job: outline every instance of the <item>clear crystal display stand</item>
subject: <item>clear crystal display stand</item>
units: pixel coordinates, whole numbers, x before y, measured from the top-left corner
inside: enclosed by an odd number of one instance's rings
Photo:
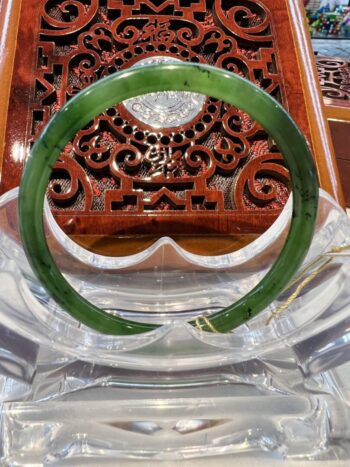
[[[350,417],[345,367],[348,363],[350,308],[349,238],[350,220],[328,195],[321,191],[316,230],[307,256],[296,277],[295,272],[312,238],[318,195],[315,175],[307,143],[280,105],[246,80],[211,67],[173,64],[143,67],[104,78],[76,96],[54,117],[36,143],[24,171],[19,193],[16,188],[0,198],[0,352],[2,400],[2,462],[6,465],[77,465],[134,459],[169,460],[229,454],[243,455],[248,452],[272,458],[313,459],[348,458]],[[209,93],[249,112],[269,132],[284,155],[290,169],[294,200],[290,199],[278,220],[259,238],[243,249],[221,256],[199,256],[183,250],[171,238],[162,238],[141,253],[119,258],[101,256],[81,248],[60,230],[46,205],[42,223],[42,206],[52,166],[69,138],[95,114],[120,100],[146,93],[173,89]]]
[[[347,459],[349,455],[350,419],[349,401],[350,384],[347,378],[350,336],[350,265],[347,246],[350,242],[350,220],[328,195],[321,191],[317,227],[312,245],[297,282],[265,310],[247,324],[228,334],[208,333],[187,324],[190,319],[219,309],[238,299],[257,283],[274,261],[287,230],[292,207],[290,200],[276,223],[258,239],[243,249],[221,257],[200,257],[184,251],[169,238],[163,238],[143,253],[123,258],[103,257],[84,250],[62,233],[46,207],[45,220],[50,248],[65,275],[81,294],[104,309],[147,322],[163,322],[162,327],[150,333],[123,337],[102,335],[76,322],[53,302],[34,277],[22,249],[17,224],[17,189],[2,196],[0,203],[0,259],[1,263],[0,296],[1,329],[0,333],[2,462],[6,465],[85,465],[120,459],[184,459],[233,453],[240,455],[250,452],[275,458],[320,459]]]

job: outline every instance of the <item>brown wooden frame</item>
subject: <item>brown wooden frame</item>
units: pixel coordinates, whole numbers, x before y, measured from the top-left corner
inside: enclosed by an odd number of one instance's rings
[[[301,121],[306,118],[307,123],[303,128],[310,140],[315,158],[320,185],[333,196],[342,206],[344,201],[330,134],[323,109],[321,93],[318,84],[317,73],[313,58],[313,53],[302,2],[301,0],[285,0],[289,20],[287,25],[285,21],[285,15],[275,15],[274,20],[274,28],[281,44],[285,42],[288,46],[291,57],[296,53],[298,65],[298,71],[302,84],[302,89],[295,93],[293,98],[295,110],[299,100],[305,102],[306,116],[300,116]],[[9,98],[13,68],[15,58],[16,40],[21,4],[21,0],[0,0],[0,12],[1,50],[0,72],[2,83],[0,94],[1,101],[5,103],[5,110],[0,115],[0,165],[4,146],[7,115],[6,105]],[[283,77],[286,89],[290,92],[292,88],[295,70],[286,63],[285,69],[292,70]],[[283,61],[289,61],[285,52],[279,56]],[[284,36],[289,29],[292,34],[292,38]],[[86,237],[87,241],[91,243],[94,237]],[[248,234],[249,225],[242,231]],[[295,64],[295,56],[290,60]]]

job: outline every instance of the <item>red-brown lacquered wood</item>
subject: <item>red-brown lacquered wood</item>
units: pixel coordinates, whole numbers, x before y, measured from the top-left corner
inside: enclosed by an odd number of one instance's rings
[[[350,186],[349,182],[350,166],[350,61],[344,58],[323,56],[316,56],[316,63],[323,99],[325,106],[325,112],[328,119],[341,179],[345,200],[346,206],[350,206]]]
[[[299,70],[302,81],[303,95],[306,105],[306,113],[311,133],[311,138],[312,146],[317,164],[317,169],[321,187],[333,195],[336,200],[344,207],[344,199],[330,132],[326,119],[320,87],[318,81],[318,77],[309,30],[308,24],[302,0],[291,0],[286,3],[292,29],[293,48],[297,54]]]
[[[0,178],[1,174],[2,158],[5,147],[5,136],[7,117],[8,104],[12,78],[17,35],[17,30],[20,13],[21,0],[0,0],[0,76],[1,80],[0,93],[1,112],[0,113]]]
[[[87,235],[73,236],[70,237],[77,243],[85,246],[85,248],[98,254],[109,256],[124,256],[141,252],[146,248],[152,245],[157,237],[149,235],[117,236],[95,235]],[[172,235],[173,239],[186,250],[192,253],[200,255],[223,255],[242,248],[258,238],[258,234],[219,235],[218,235]]]
[[[286,38],[295,36],[293,22],[285,0],[238,1],[234,3],[223,0],[181,2],[177,0],[157,1],[92,0],[60,2],[56,0],[27,0],[22,9],[2,171],[1,192],[19,184],[21,170],[30,146],[54,112],[78,91],[101,77],[130,66],[141,59],[159,55],[211,64],[231,70],[250,79],[281,101],[292,115],[317,151],[316,161],[321,183],[339,199],[336,183],[332,186],[328,155],[319,141],[319,121],[313,121],[308,88],[304,86],[303,72],[296,47],[286,47]],[[57,166],[49,191],[51,206],[59,223],[67,233],[74,235],[158,235],[259,233],[266,229],[278,215],[288,196],[288,175],[280,155],[272,142],[248,116],[215,100],[207,99],[200,113],[188,124],[175,128],[156,130],[138,121],[121,105],[106,112],[78,134],[64,152]]]
[[[348,207],[350,207],[350,188],[349,184],[350,176],[350,160],[348,159],[337,158],[337,161],[339,169],[341,175],[341,179],[343,186],[346,205]]]
[[[347,108],[348,112],[348,120],[336,120],[330,119],[329,122],[330,127],[334,144],[334,147],[342,183],[346,206],[350,207],[350,108]]]

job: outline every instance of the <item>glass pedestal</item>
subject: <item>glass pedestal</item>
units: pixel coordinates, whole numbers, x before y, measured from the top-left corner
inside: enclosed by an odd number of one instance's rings
[[[257,283],[275,260],[287,231],[291,210],[290,200],[276,223],[257,240],[241,250],[219,257],[200,257],[182,250],[170,239],[164,238],[140,254],[122,258],[102,257],[81,249],[61,232],[46,208],[46,227],[51,250],[65,275],[81,294],[109,312],[137,320],[161,323],[160,328],[147,334],[120,337],[102,335],[76,322],[53,302],[34,277],[27,262],[19,240],[16,209],[17,189],[2,196],[0,203],[0,263],[0,377],[2,408],[2,465],[102,465],[106,462],[116,465],[119,459],[171,460],[234,454],[241,457],[249,453],[273,459],[348,459],[350,455],[350,362],[350,220],[326,193],[321,192],[317,229],[306,261],[293,283],[274,303],[247,324],[230,333],[205,332],[188,324],[189,320],[212,313],[238,299]]]

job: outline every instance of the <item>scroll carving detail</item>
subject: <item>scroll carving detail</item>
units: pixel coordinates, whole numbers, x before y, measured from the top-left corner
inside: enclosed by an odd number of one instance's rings
[[[188,123],[168,128],[156,128],[137,120],[122,103],[106,111],[78,133],[75,138],[66,148],[55,168],[49,191],[50,203],[55,212],[87,212],[110,213],[118,210],[118,215],[153,211],[192,212],[200,210],[223,212],[227,211],[261,209],[281,209],[288,198],[288,175],[281,156],[260,126],[244,113],[208,96],[198,114]],[[282,82],[277,63],[269,11],[261,1],[244,0],[233,2],[222,0],[183,2],[179,0],[159,2],[150,0],[68,0],[64,2],[48,0],[43,2],[38,45],[35,96],[32,103],[32,141],[36,138],[53,113],[80,90],[99,79],[150,57],[164,56],[187,62],[206,63],[226,69],[249,79],[275,97],[281,99]]]
[[[317,56],[316,61],[321,88],[324,98],[334,100],[343,105],[350,105],[350,61],[345,59],[330,57]]]

